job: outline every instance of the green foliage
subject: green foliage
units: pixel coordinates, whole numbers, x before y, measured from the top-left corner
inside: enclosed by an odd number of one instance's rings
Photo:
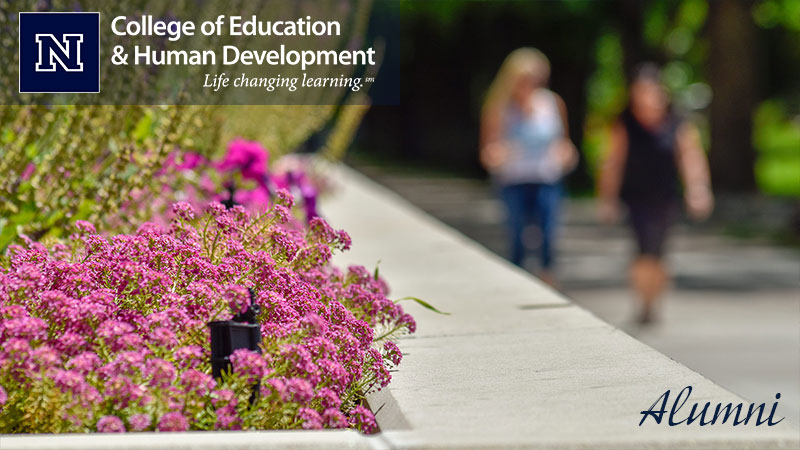
[[[428,302],[418,298],[409,296],[410,297],[404,297],[394,301],[396,303],[409,300],[414,302],[425,308],[438,314],[445,315],[450,315],[450,312],[444,312],[436,308]]]
[[[343,101],[342,92],[325,92],[328,97],[318,99],[321,105],[297,106],[272,105],[258,106],[135,106],[147,102],[144,92],[165,92],[163,103],[191,103],[192,98],[182,97],[181,83],[188,75],[170,67],[131,66],[129,70],[103,76],[103,92],[114,93],[104,100],[122,105],[72,105],[71,97],[41,97],[26,94],[21,97],[10,88],[0,95],[0,104],[18,106],[0,106],[0,229],[0,253],[22,233],[36,240],[64,235],[64,224],[83,219],[122,232],[152,215],[152,197],[161,195],[163,162],[173,150],[192,151],[210,157],[223,150],[231,139],[238,137],[261,142],[269,149],[273,161],[297,148],[313,133],[334,119],[333,132],[323,151],[330,158],[340,159],[353,136],[367,107],[358,105],[336,106]],[[101,12],[104,18],[143,12],[159,16],[195,19],[208,16],[223,6],[242,15],[253,14],[269,17],[294,14],[307,2],[292,5],[274,0],[218,2],[128,0],[120,2],[53,0],[47,9],[61,11],[77,8]],[[324,41],[325,46],[345,45],[347,41],[363,35],[370,6],[369,2],[357,1],[344,24],[340,42]],[[11,6],[7,1],[0,0],[0,30],[10,34],[16,27],[16,10],[36,10],[46,4],[32,0]],[[0,42],[0,51],[8,63],[0,68],[0,81],[12,86],[16,84],[16,45],[5,37]],[[314,3],[315,13],[342,7],[335,2]],[[109,34],[109,40],[103,46],[123,44],[125,38]],[[118,218],[121,205],[135,216]],[[208,38],[199,35],[194,37],[198,45],[205,45]],[[139,37],[147,44],[158,37]],[[49,106],[19,106],[25,102]],[[178,192],[181,186],[171,186],[170,192]]]
[[[709,12],[709,2],[701,0],[649,1],[644,10],[642,37],[648,54],[662,55],[666,60],[663,71],[664,81],[672,94],[674,104],[679,111],[692,117],[700,127],[708,146],[708,125],[705,119],[712,96],[712,89],[707,82],[708,42],[703,35]],[[759,155],[755,170],[759,189],[768,195],[800,196],[800,125],[794,115],[790,102],[774,98],[764,102],[754,112],[753,129],[753,143]],[[608,125],[623,108],[627,98],[622,62],[624,55],[619,35],[614,28],[604,31],[597,40],[595,55],[596,68],[588,83],[587,114],[583,147],[590,169],[596,173],[597,165],[608,138]],[[752,10],[754,21],[763,28],[783,27],[791,33],[800,30],[800,3],[793,0],[764,0],[756,3]]]
[[[190,150],[210,157],[223,150],[229,140],[238,137],[263,142],[270,149],[272,161],[290,152],[333,117],[336,106],[55,106],[0,106],[0,173],[5,174],[0,181],[0,252],[23,233],[35,240],[63,235],[63,226],[76,220],[87,220],[121,232],[152,216],[152,197],[180,191],[181,178],[167,178],[160,171],[168,154],[176,149]],[[358,105],[343,106],[323,151],[328,158],[341,159],[367,107]],[[167,181],[180,184],[167,191],[160,188]],[[122,206],[134,216],[120,218],[118,212]],[[165,199],[158,204],[168,204],[177,199]]]
[[[208,127],[207,107],[94,106],[5,106],[0,111],[0,135],[2,139],[0,170],[4,175],[0,182],[0,249],[4,248],[22,233],[36,240],[48,235],[61,236],[64,224],[84,219],[100,223],[127,201],[135,190],[158,191],[157,172],[166,156],[175,147],[203,147],[202,143],[213,139],[213,128]]]
[[[800,3],[795,0],[763,0],[754,6],[753,11],[753,17],[757,24],[764,28],[773,28],[779,26],[783,26],[789,29],[796,30],[800,30]]]
[[[608,125],[623,109],[627,100],[626,85],[624,70],[622,65],[623,51],[619,35],[609,31],[598,39],[595,49],[596,69],[588,81],[587,92],[587,114],[583,146],[583,152],[591,172],[596,173],[601,156],[608,139]]]
[[[754,145],[758,152],[758,160],[756,166],[756,175],[759,186],[766,193],[774,195],[791,196],[800,196],[800,122],[797,117],[789,117],[785,110],[784,104],[777,100],[769,100],[764,102],[757,108],[754,119]]]

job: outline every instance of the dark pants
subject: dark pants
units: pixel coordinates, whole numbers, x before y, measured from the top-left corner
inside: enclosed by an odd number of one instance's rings
[[[678,205],[676,201],[668,200],[654,200],[646,201],[628,202],[629,221],[635,237],[638,255],[643,256],[650,256],[659,259],[663,256],[665,243],[678,211]]]
[[[529,183],[503,186],[500,191],[502,199],[507,207],[511,249],[511,261],[521,267],[527,251],[523,239],[523,232],[526,226],[531,222],[535,223],[541,233],[541,244],[539,250],[540,263],[543,269],[548,269],[553,266],[555,233],[558,222],[559,207],[562,194],[562,188],[560,184],[542,184]]]

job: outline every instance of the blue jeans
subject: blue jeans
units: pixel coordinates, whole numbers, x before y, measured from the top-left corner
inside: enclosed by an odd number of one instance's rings
[[[553,266],[554,258],[554,245],[555,233],[558,222],[559,207],[562,194],[562,187],[560,183],[550,184],[527,183],[502,186],[500,190],[501,197],[507,207],[511,249],[511,261],[518,266],[522,265],[527,252],[523,238],[523,232],[526,226],[531,222],[535,223],[541,234],[541,242],[539,253],[541,268],[548,269]]]

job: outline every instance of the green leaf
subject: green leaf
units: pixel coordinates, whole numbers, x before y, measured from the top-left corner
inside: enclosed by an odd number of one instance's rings
[[[134,138],[139,142],[145,141],[145,138],[152,134],[153,126],[153,118],[151,114],[147,114],[139,120],[133,132]]]
[[[379,265],[381,261],[379,260],[378,260],[375,267],[374,272],[374,280],[377,281],[378,281],[379,277]]]
[[[409,300],[413,301],[425,308],[430,310],[436,313],[444,315],[450,315],[450,313],[441,311],[436,308],[429,303],[425,301],[418,298],[409,296],[395,300],[394,303],[398,303],[402,301]]]
[[[9,127],[4,129],[2,134],[2,138],[0,138],[1,139],[3,144],[8,144],[14,140],[16,136],[13,130]]]

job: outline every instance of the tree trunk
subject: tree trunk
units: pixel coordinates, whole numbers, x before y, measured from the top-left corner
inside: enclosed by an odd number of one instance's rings
[[[620,33],[620,39],[623,52],[623,70],[626,80],[630,80],[636,67],[645,60],[643,45],[644,2],[637,0],[618,0],[615,4],[615,11],[618,19],[617,26]]]
[[[750,15],[752,2],[740,0],[718,0],[710,3],[709,25],[711,46],[710,63],[710,81],[713,94],[711,109],[711,139],[710,166],[715,190],[731,192],[755,191],[754,173],[755,153],[752,143],[752,113],[757,101],[757,79],[756,28]]]

